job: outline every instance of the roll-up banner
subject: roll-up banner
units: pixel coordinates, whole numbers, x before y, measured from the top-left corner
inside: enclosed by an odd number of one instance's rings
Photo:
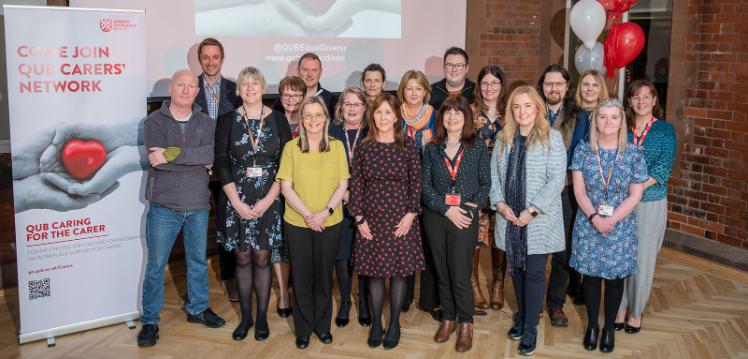
[[[19,343],[43,339],[136,319],[139,314],[142,272],[144,267],[144,224],[145,205],[141,191],[145,174],[141,124],[146,115],[145,60],[145,27],[143,11],[12,6],[4,6],[8,91],[20,315]]]

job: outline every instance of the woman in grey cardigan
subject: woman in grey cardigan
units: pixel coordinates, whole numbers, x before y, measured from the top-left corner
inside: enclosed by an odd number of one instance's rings
[[[507,335],[514,340],[521,339],[518,350],[521,355],[532,355],[535,349],[538,319],[542,309],[545,286],[545,270],[548,254],[564,250],[565,243],[561,199],[560,195],[564,186],[566,170],[566,152],[561,134],[549,126],[543,101],[535,89],[529,86],[519,86],[509,97],[505,117],[505,127],[498,135],[494,145],[491,166],[492,187],[490,194],[492,206],[498,210],[495,231],[496,247],[506,252],[509,272],[512,278],[518,310],[514,323]]]

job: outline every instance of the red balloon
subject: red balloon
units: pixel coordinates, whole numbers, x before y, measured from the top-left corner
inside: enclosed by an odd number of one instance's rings
[[[622,13],[627,11],[633,6],[638,3],[639,0],[597,0],[604,8],[608,13],[608,20],[615,19],[619,19],[622,17]]]
[[[608,70],[607,77],[614,78],[614,69],[621,68],[633,61],[643,50],[645,42],[645,35],[642,29],[638,24],[631,22],[627,22],[622,24],[613,24],[610,29],[604,43],[604,55],[605,53],[604,64]]]

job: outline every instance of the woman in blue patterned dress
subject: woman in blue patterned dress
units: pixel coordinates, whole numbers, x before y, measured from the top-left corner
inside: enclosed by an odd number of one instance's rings
[[[601,352],[608,353],[614,349],[614,320],[623,295],[623,279],[637,272],[637,245],[638,239],[636,217],[633,210],[642,197],[644,182],[648,179],[644,154],[638,146],[627,146],[624,108],[617,99],[601,101],[592,115],[589,143],[581,143],[577,146],[569,170],[572,171],[574,192],[579,206],[573,233],[570,265],[584,275],[583,288],[587,312],[588,324],[583,343],[586,350],[596,350],[599,338]],[[599,307],[602,281],[605,281],[604,306],[605,321],[601,337],[598,322]]]
[[[252,305],[251,294],[254,287],[257,298],[257,311],[255,333],[255,340],[265,340],[269,335],[267,312],[271,282],[271,253],[279,253],[283,245],[281,234],[281,215],[280,186],[275,180],[283,147],[291,137],[290,128],[284,116],[262,104],[262,96],[266,86],[265,79],[259,71],[251,66],[240,71],[237,80],[237,92],[244,102],[237,110],[219,117],[216,130],[215,153],[214,165],[228,199],[227,207],[216,209],[226,211],[226,230],[224,235],[219,233],[218,242],[228,251],[234,251],[237,265],[236,272],[242,318],[232,335],[235,340],[243,340],[253,324],[251,309]],[[273,263],[280,258],[272,258]]]

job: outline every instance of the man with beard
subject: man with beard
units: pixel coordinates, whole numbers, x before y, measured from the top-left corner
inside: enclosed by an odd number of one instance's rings
[[[237,95],[235,82],[222,77],[221,72],[224,56],[224,49],[222,44],[214,38],[206,38],[198,45],[198,57],[203,73],[198,77],[199,83],[199,92],[195,102],[205,114],[215,121],[219,116],[233,111],[239,106],[240,100]],[[225,295],[230,301],[238,301],[238,293],[235,275],[235,258],[233,253],[225,251],[222,246],[218,246],[221,284]],[[226,204],[226,199],[217,178],[212,178],[209,184],[214,200],[216,208],[224,208]],[[225,221],[223,217],[225,211],[216,210],[216,230],[223,232]]]
[[[573,91],[568,91],[571,87],[569,71],[558,65],[550,65],[544,71],[537,82],[537,89],[545,101],[549,120],[551,126],[561,132],[567,151],[567,167],[570,162],[577,144],[583,140],[588,140],[589,128],[577,128],[577,112],[575,104]],[[552,326],[568,326],[568,319],[563,311],[567,291],[567,282],[569,294],[574,297],[581,293],[581,287],[579,283],[579,275],[568,265],[568,261],[571,248],[571,240],[577,205],[572,186],[571,173],[567,172],[566,187],[562,192],[562,200],[565,236],[566,242],[566,250],[552,254],[552,266],[546,300]]]

